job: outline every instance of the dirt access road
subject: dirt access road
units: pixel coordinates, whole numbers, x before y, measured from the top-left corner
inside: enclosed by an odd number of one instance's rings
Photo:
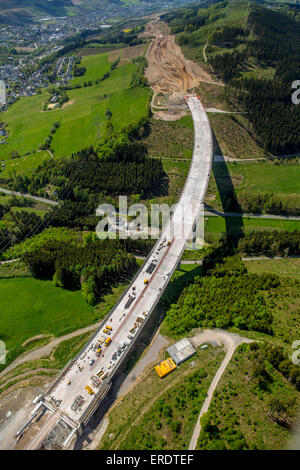
[[[143,35],[153,37],[146,54],[148,65],[145,75],[154,91],[154,95],[152,101],[152,111],[155,107],[154,113],[157,118],[168,120],[173,120],[181,118],[185,113],[183,98],[184,93],[196,87],[201,81],[213,83],[209,74],[197,64],[185,58],[181,51],[180,47],[175,43],[175,36],[169,34],[169,29],[167,25],[156,19],[149,23]]]
[[[201,429],[200,419],[208,410],[213,397],[214,392],[220,380],[238,345],[245,343],[250,343],[254,341],[240,336],[239,335],[220,330],[206,330],[192,339],[195,347],[197,347],[205,342],[216,342],[225,346],[226,352],[225,358],[223,359],[222,363],[214,377],[208,390],[207,395],[200,412],[188,448],[190,450],[195,450]]]

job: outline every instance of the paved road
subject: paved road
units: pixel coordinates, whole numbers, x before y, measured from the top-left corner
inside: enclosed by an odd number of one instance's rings
[[[6,194],[18,196],[25,197],[47,204],[55,206],[59,204],[59,202],[52,200],[36,196],[27,193],[23,193],[6,189],[4,188],[0,188],[0,192],[2,192]]]
[[[289,220],[300,220],[300,216],[285,215],[265,214],[242,213],[236,212],[222,212],[212,209],[208,210],[205,210],[205,215],[208,216],[234,217],[241,218],[239,217],[246,218],[253,218],[268,219]]]
[[[224,345],[226,350],[226,354],[220,367],[214,377],[208,390],[208,392],[198,417],[196,425],[194,429],[192,437],[189,444],[189,450],[195,450],[201,429],[200,419],[208,410],[215,390],[224,372],[238,345],[244,343],[249,343],[254,342],[247,338],[240,337],[239,335],[220,330],[205,330],[203,333],[193,338],[193,342],[196,347],[204,343],[213,341]]]

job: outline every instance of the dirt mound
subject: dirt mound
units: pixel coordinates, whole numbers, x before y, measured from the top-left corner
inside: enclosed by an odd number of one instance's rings
[[[145,73],[149,83],[155,92],[155,96],[159,93],[168,94],[168,108],[177,107],[184,104],[183,99],[184,93],[194,88],[202,81],[210,81],[211,79],[208,73],[203,70],[199,65],[185,58],[181,51],[180,47],[175,43],[175,37],[170,35],[168,29],[167,25],[160,23],[157,19],[152,22],[148,23],[145,34],[153,38],[147,51],[146,56],[148,62],[148,66]],[[177,118],[182,116],[182,110],[173,110],[168,113],[173,117],[178,114]],[[155,110],[155,112],[160,114],[160,119],[165,110]]]

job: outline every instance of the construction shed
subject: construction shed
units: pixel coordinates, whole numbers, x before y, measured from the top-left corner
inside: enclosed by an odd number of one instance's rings
[[[173,358],[168,358],[167,360],[160,362],[157,366],[156,364],[155,369],[159,377],[162,378],[169,374],[171,372],[175,369],[176,369],[176,365],[172,359]]]
[[[177,365],[179,365],[191,357],[196,353],[195,349],[187,338],[184,338],[168,348],[167,351],[176,364]]]

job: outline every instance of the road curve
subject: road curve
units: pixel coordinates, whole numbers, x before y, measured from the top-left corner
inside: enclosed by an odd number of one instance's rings
[[[222,363],[214,377],[209,388],[204,402],[198,417],[189,445],[188,450],[195,450],[201,430],[200,418],[208,411],[215,390],[228,364],[232,357],[237,346],[243,343],[251,343],[253,340],[241,337],[235,334],[224,331],[212,330],[206,330],[196,337],[193,338],[193,343],[196,347],[206,342],[214,341],[225,346],[226,352],[225,358],[223,359]]]

